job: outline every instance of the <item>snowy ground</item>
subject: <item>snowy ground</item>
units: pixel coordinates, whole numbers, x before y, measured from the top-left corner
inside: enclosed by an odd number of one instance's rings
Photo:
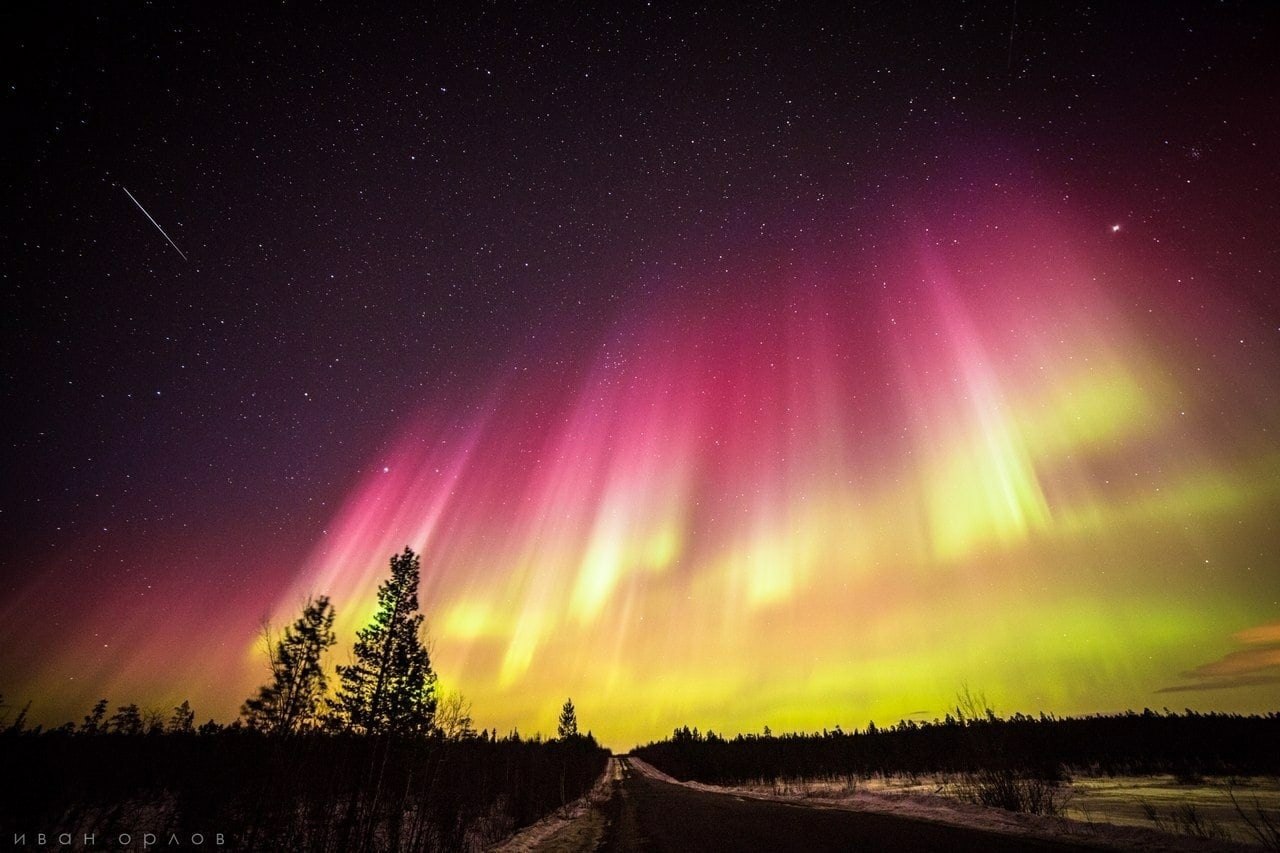
[[[1082,777],[1075,778],[1070,787],[1071,797],[1067,806],[1067,815],[1075,819],[1124,825],[1152,826],[1153,822],[1146,810],[1154,809],[1158,819],[1167,824],[1176,822],[1175,817],[1190,807],[1211,827],[1216,826],[1234,839],[1258,843],[1239,811],[1257,824],[1257,808],[1263,809],[1276,827],[1280,830],[1280,777],[1207,778],[1200,784],[1180,784],[1173,776],[1135,777]]]
[[[1077,775],[1070,783],[1063,786],[1060,794],[1065,817],[1084,823],[1160,828],[1178,834],[1187,834],[1186,818],[1193,815],[1206,833],[1233,840],[1257,844],[1258,840],[1245,821],[1246,816],[1258,824],[1257,809],[1262,809],[1280,829],[1280,779],[1273,777],[1206,778],[1193,784],[1180,783],[1171,775],[1143,776],[1099,776]],[[859,789],[891,795],[905,793],[954,797],[957,788],[951,780],[939,776],[912,780],[901,777],[859,779]],[[806,783],[814,790],[840,788],[840,783]]]
[[[1067,784],[1061,794],[1067,804],[1065,818],[1019,814],[975,805],[956,799],[954,781],[944,778],[876,777],[870,780],[803,780],[726,788],[695,783],[680,783],[694,788],[773,800],[802,801],[815,806],[869,811],[1043,838],[1071,837],[1106,848],[1139,851],[1201,851],[1250,849],[1243,845],[1259,843],[1229,800],[1227,782],[1242,807],[1254,817],[1255,799],[1268,812],[1274,824],[1280,826],[1280,780],[1273,778],[1258,779],[1208,780],[1198,785],[1178,785],[1172,777],[1084,777]],[[1218,836],[1208,839],[1186,835],[1174,818],[1175,811],[1192,805],[1204,828]],[[634,757],[631,765],[651,776],[671,782],[675,780]],[[1143,802],[1154,808],[1164,824],[1161,829],[1145,814]]]

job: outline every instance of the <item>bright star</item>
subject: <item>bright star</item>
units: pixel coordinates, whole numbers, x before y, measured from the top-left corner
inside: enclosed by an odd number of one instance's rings
[[[1114,224],[1110,226],[1111,233],[1115,233],[1121,230],[1121,226],[1118,224]]]

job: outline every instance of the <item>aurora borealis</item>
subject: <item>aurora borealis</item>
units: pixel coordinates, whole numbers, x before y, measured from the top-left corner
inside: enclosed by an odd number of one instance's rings
[[[1228,626],[1267,624],[1276,606],[1256,537],[1265,537],[1280,498],[1272,430],[1278,414],[1260,373],[1231,395],[1185,344],[1171,360],[1166,337],[1186,335],[1117,305],[1124,288],[1088,257],[1117,251],[1102,238],[1056,233],[1051,222],[1025,222],[1014,233],[973,248],[921,248],[906,295],[848,302],[838,279],[769,283],[750,306],[670,313],[638,322],[568,385],[561,376],[520,378],[495,391],[482,413],[464,424],[424,411],[374,460],[281,601],[280,617],[310,589],[327,589],[349,601],[368,601],[383,568],[375,558],[403,539],[433,558],[427,598],[440,603],[432,624],[441,660],[455,661],[458,680],[494,691],[476,700],[537,719],[541,685],[587,697],[602,710],[601,732],[622,741],[685,718],[712,720],[721,730],[834,725],[849,707],[890,720],[947,701],[950,685],[976,682],[1021,707],[1077,707],[1083,697],[1122,706],[1137,684],[1153,693],[1230,646]],[[1214,686],[1268,672],[1270,659],[1214,671]],[[636,684],[652,685],[661,696],[634,707]],[[1264,706],[1275,685],[1265,679],[1251,695]],[[1242,416],[1229,425],[1215,420],[1224,405]]]
[[[344,653],[394,552],[408,545],[423,553],[422,597],[443,688],[465,693],[478,726],[549,732],[565,695],[604,744],[623,749],[687,723],[726,732],[817,728],[940,716],[966,684],[1006,711],[1081,713],[1148,707],[1275,711],[1280,692],[1280,327],[1274,62],[1258,67],[1275,14],[1161,11],[1177,61],[1134,35],[1154,25],[1131,11],[1072,23],[1030,15],[1005,64],[1005,9],[939,20],[950,35],[916,33],[901,20],[828,22],[822,33],[856,32],[865,52],[844,53],[841,41],[773,40],[738,18],[703,50],[689,46],[699,22],[615,21],[645,38],[559,57],[535,22],[440,23],[429,37],[450,43],[438,63],[381,30],[348,45],[338,21],[316,27],[318,64],[301,38],[260,72],[233,55],[202,71],[156,21],[129,20],[194,95],[155,110],[174,141],[144,144],[129,135],[151,107],[99,80],[90,61],[64,72],[87,91],[80,141],[29,134],[19,234],[9,398],[25,421],[9,445],[0,691],[52,721],[78,716],[99,696],[163,705],[189,698],[202,716],[231,717],[261,675],[258,622],[289,620],[308,593],[332,596]],[[124,180],[192,257],[188,267],[113,198]],[[184,23],[204,46],[227,44],[232,23]],[[361,56],[403,60],[405,83],[364,68]],[[59,233],[34,212],[36,201],[68,205]],[[220,75],[239,81],[245,103],[210,95]],[[594,25],[575,22],[565,43],[596,45]],[[244,28],[279,38],[288,22],[270,16]],[[633,80],[629,51],[650,51],[653,68]],[[78,99],[43,106],[59,127]],[[160,161],[151,187],[135,177],[151,156]],[[349,98],[323,72],[351,73]],[[807,28],[776,13],[760,27]],[[76,168],[94,174],[82,199]],[[512,51],[528,37],[546,53]]]

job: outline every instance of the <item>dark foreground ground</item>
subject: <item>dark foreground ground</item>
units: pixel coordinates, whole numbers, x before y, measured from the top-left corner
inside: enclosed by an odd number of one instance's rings
[[[746,799],[726,794],[707,793],[653,779],[636,770],[625,757],[621,759],[623,780],[606,806],[610,823],[599,849],[603,851],[792,851],[930,851],[999,853],[1021,851],[1075,851],[1100,849],[1072,844],[1011,837],[983,831],[897,817]]]

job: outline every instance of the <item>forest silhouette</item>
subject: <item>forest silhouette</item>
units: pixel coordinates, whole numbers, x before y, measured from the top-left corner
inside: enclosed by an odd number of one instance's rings
[[[281,630],[262,628],[269,678],[244,703],[237,721],[196,723],[196,712],[186,701],[166,712],[99,700],[80,721],[48,729],[27,724],[28,707],[0,723],[0,737],[11,771],[24,781],[0,801],[0,820],[17,835],[55,828],[77,838],[133,832],[144,814],[160,830],[183,837],[218,832],[240,849],[478,849],[493,844],[584,795],[604,773],[608,754],[581,725],[571,697],[560,709],[555,739],[476,729],[462,694],[439,695],[418,598],[421,558],[408,548],[390,558],[389,575],[378,588],[376,613],[356,635],[349,664],[336,666],[337,686],[331,691],[325,659],[336,642],[334,604],[324,595],[308,599],[295,620]],[[1254,716],[1153,710],[1081,717],[997,715],[983,697],[964,690],[943,719],[845,731],[838,727],[813,733],[724,735],[683,726],[668,738],[636,748],[633,753],[674,778],[728,786],[791,779],[844,780],[850,787],[871,776],[950,775],[975,804],[1040,814],[1061,814],[1057,786],[1075,772],[1115,775],[1170,774],[1191,784],[1207,776],[1280,774],[1280,712]]]

